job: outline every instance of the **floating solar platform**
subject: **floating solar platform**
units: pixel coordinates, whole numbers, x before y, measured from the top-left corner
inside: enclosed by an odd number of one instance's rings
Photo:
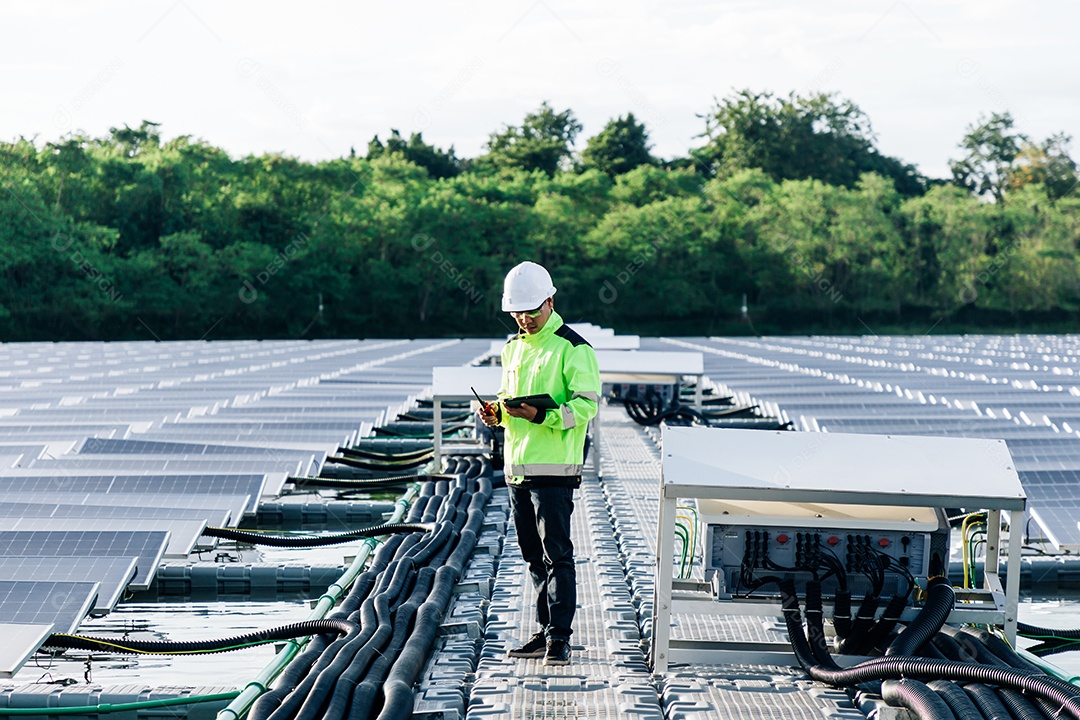
[[[17,473],[0,474],[0,498],[10,492],[26,491],[128,495],[135,494],[236,495],[242,494],[251,498],[247,511],[255,512],[259,499],[263,494],[268,475],[186,475],[150,474],[140,475],[88,474],[70,475],[38,470],[21,470]],[[284,474],[279,474],[276,482],[278,494],[286,479]]]
[[[676,348],[704,352],[706,374],[727,393],[735,393],[740,402],[764,403],[793,419],[800,428],[829,432],[957,436],[1006,440],[1014,456],[1020,478],[1031,501],[1028,510],[1047,538],[1060,549],[1080,549],[1080,344],[1079,336],[1033,336],[845,337],[701,338],[643,339],[642,348]]]
[[[10,502],[5,499],[0,501],[0,518],[35,518],[117,520],[176,520],[199,521],[211,526],[220,527],[228,524],[229,511],[224,509],[210,509],[169,507],[164,504],[157,507],[110,505]]]
[[[29,557],[120,557],[135,558],[137,562],[137,572],[130,584],[132,590],[144,590],[148,588],[165,552],[169,533],[162,531],[23,531],[0,531],[0,557],[24,556]]]
[[[99,584],[95,582],[0,581],[0,624],[51,625],[56,633],[72,633],[89,613],[99,593]]]
[[[171,518],[158,518],[144,519],[122,518],[116,519],[87,517],[81,518],[29,517],[27,518],[0,518],[0,534],[4,531],[57,532],[110,531],[116,530],[154,532],[163,531],[167,533],[169,538],[163,556],[170,558],[187,558],[195,549],[197,545],[204,549],[212,548],[215,543],[210,539],[204,539],[200,544],[200,538],[206,527],[206,520],[186,520]]]
[[[103,615],[113,610],[135,575],[137,558],[131,557],[42,557],[6,556],[0,558],[0,581],[30,580],[44,582],[97,582],[100,586],[95,603],[88,613],[95,616]]]
[[[3,494],[4,501],[39,505],[44,504],[71,506],[75,505],[88,507],[87,513],[92,516],[97,512],[93,508],[115,508],[118,517],[125,517],[128,511],[135,511],[138,517],[153,517],[176,510],[182,510],[185,516],[191,509],[196,519],[205,516],[210,519],[226,517],[225,525],[234,526],[240,523],[251,503],[250,495],[192,495],[169,493],[141,494],[136,493],[111,495],[105,493],[12,491]]]
[[[6,640],[0,646],[0,678],[10,678],[21,668],[53,632],[53,624],[28,624],[0,623],[0,636]]]

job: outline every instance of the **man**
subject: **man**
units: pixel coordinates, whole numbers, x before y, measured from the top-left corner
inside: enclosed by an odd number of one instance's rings
[[[576,576],[570,530],[574,489],[580,485],[587,426],[598,410],[600,383],[595,351],[583,338],[567,326],[554,309],[555,288],[547,271],[537,263],[525,262],[513,267],[505,278],[502,308],[516,320],[520,332],[508,341],[502,352],[502,381],[498,401],[489,408],[481,407],[480,416],[487,426],[503,425],[505,470],[519,546],[538,593],[536,617],[541,629],[522,645],[509,651],[511,658],[544,658],[545,665],[567,665],[570,661],[570,639],[576,604]],[[508,398],[549,393],[558,407],[545,410],[526,403],[510,408],[504,403]]]

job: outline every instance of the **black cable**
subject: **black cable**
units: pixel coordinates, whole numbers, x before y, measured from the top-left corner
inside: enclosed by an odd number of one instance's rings
[[[429,474],[416,474],[396,475],[380,477],[347,479],[316,477],[289,477],[288,482],[300,487],[360,489],[373,489],[382,487],[399,486],[431,479]]]
[[[869,633],[874,624],[879,603],[879,597],[871,593],[867,593],[864,597],[857,612],[855,619],[847,636],[841,644],[839,650],[841,654],[862,654],[867,643]]]
[[[830,669],[816,664],[803,627],[797,598],[792,582],[789,593],[784,591],[785,585],[781,585],[782,609],[791,644],[797,660],[811,679],[839,687],[852,687],[864,682],[909,679],[927,681],[940,679],[988,684],[1020,691],[1042,698],[1052,706],[1067,711],[1076,719],[1080,720],[1080,697],[1075,686],[1044,674],[995,666],[975,665],[945,660],[929,660],[912,657],[893,656],[870,660],[848,668]]]
[[[1080,640],[1071,640],[1059,642],[1045,642],[1026,649],[1038,657],[1044,657],[1061,653],[1080,650]]]
[[[926,685],[940,696],[958,720],[988,720],[966,692],[959,686],[953,682],[941,680],[933,680]]]
[[[1035,704],[1016,691],[1004,688],[998,688],[997,693],[1002,703],[1016,720],[1045,720],[1042,713]]]
[[[865,647],[866,651],[877,648],[881,648],[886,640],[894,630],[900,619],[903,611],[907,607],[908,596],[899,594],[890,598],[883,612],[881,617],[868,633]]]
[[[326,458],[326,463],[343,465],[360,469],[373,470],[404,470],[422,466],[430,462],[433,454],[429,453],[425,456],[410,460],[390,462],[380,462],[353,458],[346,456],[330,456]]]
[[[344,456],[359,459],[387,462],[411,461],[419,459],[425,456],[430,457],[434,451],[433,443],[423,443],[423,447],[414,450],[402,451],[394,453],[383,453],[359,448],[339,446],[337,452]]]
[[[918,616],[897,637],[887,648],[885,655],[915,656],[922,645],[932,638],[943,626],[955,604],[955,594],[947,578],[938,576],[930,579],[927,588],[927,598]]]
[[[277,535],[226,528],[207,527],[203,532],[203,536],[235,540],[255,545],[296,548],[326,546],[345,543],[357,539],[402,533],[429,532],[433,529],[429,523],[390,523],[338,534],[318,536]]]
[[[980,683],[968,683],[963,686],[963,690],[967,693],[981,713],[988,720],[1013,720],[1012,716],[1002,703],[1000,698],[993,688]]]
[[[999,660],[1003,665],[1019,670],[1039,674],[1043,673],[1043,670],[1016,653],[1011,646],[999,637],[984,630],[970,627],[960,627],[959,633],[975,638],[978,644],[987,648],[989,654]]]
[[[1080,629],[1055,629],[1032,625],[1026,623],[1018,622],[1017,627],[1018,634],[1024,637],[1040,639],[1066,639],[1073,640],[1080,639]]]
[[[834,595],[834,602],[833,623],[834,629],[838,637],[842,640],[846,639],[850,634],[852,626],[851,609],[851,594],[845,590],[838,590]]]
[[[886,703],[892,706],[906,708],[916,714],[919,720],[956,720],[952,711],[944,699],[922,682],[909,679],[901,680],[887,680],[881,684],[881,694]]]
[[[807,637],[811,650],[818,664],[828,667],[838,668],[829,651],[823,625],[823,612],[821,588],[820,582],[811,580],[806,583],[806,615]]]
[[[359,630],[355,623],[339,619],[324,619],[296,623],[227,638],[195,641],[155,641],[107,638],[60,633],[49,636],[43,645],[49,647],[130,654],[206,654],[232,651],[263,643],[322,634],[334,634],[346,636]]]

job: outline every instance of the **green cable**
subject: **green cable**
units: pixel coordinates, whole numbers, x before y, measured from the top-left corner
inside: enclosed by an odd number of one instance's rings
[[[217,701],[232,700],[241,694],[239,690],[208,695],[192,696],[124,703],[77,706],[21,708],[0,708],[0,716],[8,716],[23,715],[27,716],[40,715],[82,715],[105,714],[115,712],[129,711]]]
[[[695,507],[691,506],[679,506],[683,509],[688,510],[693,514],[694,520],[691,526],[692,531],[691,544],[690,569],[692,572],[693,553],[696,549],[698,540],[698,531],[700,523],[700,518]],[[685,577],[689,577],[689,573],[687,573]]]
[[[676,533],[682,542],[682,556],[680,564],[679,578],[683,578],[683,573],[685,569],[687,553],[688,538],[689,536],[688,531],[683,528],[677,521],[675,527]]]

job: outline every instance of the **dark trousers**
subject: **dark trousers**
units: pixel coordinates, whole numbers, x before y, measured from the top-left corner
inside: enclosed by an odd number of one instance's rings
[[[573,487],[535,487],[523,488],[509,484],[512,512],[520,549],[538,593],[536,618],[539,624],[546,629],[549,638],[568,639],[572,632],[572,623],[576,608],[576,573],[570,531],[570,521],[573,510]]]

